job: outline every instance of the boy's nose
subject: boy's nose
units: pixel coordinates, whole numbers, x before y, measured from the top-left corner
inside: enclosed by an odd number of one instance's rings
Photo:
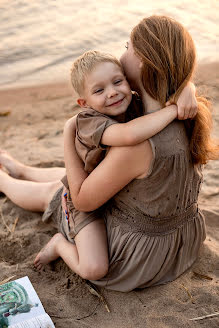
[[[117,95],[117,91],[113,86],[109,88],[108,91],[108,98],[110,98],[116,95]]]

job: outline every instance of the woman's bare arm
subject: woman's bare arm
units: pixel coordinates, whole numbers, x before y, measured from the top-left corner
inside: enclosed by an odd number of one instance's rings
[[[77,209],[85,212],[94,210],[105,203],[125,186],[134,179],[138,178],[147,173],[148,168],[149,169],[152,157],[152,152],[150,144],[148,141],[135,146],[125,147],[112,147],[103,161],[93,170],[89,176],[84,170],[83,162],[81,161],[76,152],[74,139],[75,133],[75,121],[68,121],[64,130],[64,153],[67,176],[72,199],[74,205]]]

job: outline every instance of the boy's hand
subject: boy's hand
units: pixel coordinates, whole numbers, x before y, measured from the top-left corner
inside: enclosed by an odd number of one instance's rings
[[[180,120],[184,120],[190,118],[194,118],[196,115],[198,110],[196,97],[195,94],[196,89],[194,84],[191,82],[189,82],[183,90],[180,95],[177,102],[178,110],[178,119]]]

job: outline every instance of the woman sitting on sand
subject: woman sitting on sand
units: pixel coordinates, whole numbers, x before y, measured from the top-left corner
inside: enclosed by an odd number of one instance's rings
[[[107,231],[109,259],[109,271],[102,279],[92,281],[96,284],[114,290],[129,291],[135,288],[141,288],[168,282],[176,278],[192,265],[205,238],[205,229],[204,220],[197,203],[202,178],[201,165],[218,156],[218,147],[214,146],[210,138],[210,130],[211,116],[206,99],[197,98],[199,111],[195,119],[187,122],[175,121],[162,131],[149,140],[135,146],[125,147],[111,147],[106,157],[96,169],[88,176],[83,170],[83,166],[76,153],[74,144],[75,124],[74,118],[66,123],[64,134],[66,170],[72,199],[76,208],[83,211],[92,211],[108,201],[104,215]],[[189,34],[179,23],[167,17],[153,16],[141,21],[133,30],[125,53],[121,59],[126,75],[132,87],[141,97],[145,114],[161,109],[169,98],[174,102],[193,74],[195,62],[195,51],[193,42]],[[18,180],[1,173],[1,188],[14,202],[27,209],[36,210],[45,209],[57,189],[57,184],[48,182],[63,178],[64,169],[38,169],[25,166],[13,160],[5,153],[1,153],[0,163],[8,168],[11,174],[15,173],[17,177],[33,181],[42,181],[37,184],[38,194],[34,182],[28,181],[28,189],[25,188],[27,181]],[[37,256],[40,262],[47,263],[61,256],[73,271],[77,272],[78,256],[74,244],[70,253],[63,253],[67,240],[60,234],[56,234],[45,249]],[[93,263],[93,257],[89,258],[89,249],[85,249],[88,266]],[[86,226],[80,232],[80,236],[86,233]],[[14,192],[23,186],[21,194]],[[94,220],[92,229],[96,229]],[[32,208],[34,202],[37,208]]]

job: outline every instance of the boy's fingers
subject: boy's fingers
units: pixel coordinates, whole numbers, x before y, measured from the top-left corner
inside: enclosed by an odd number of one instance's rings
[[[197,101],[194,101],[191,107],[190,113],[191,111],[190,118],[194,118],[196,115],[198,111],[198,105]]]
[[[191,118],[193,118],[197,115],[198,111],[198,108],[197,103],[196,103],[193,108],[193,113]]]
[[[188,117],[189,119],[193,118],[194,114],[194,110],[191,108],[188,114]]]
[[[188,112],[187,118],[185,119],[191,119],[193,116],[193,110],[191,107],[190,110]]]
[[[196,115],[198,111],[198,108],[197,101],[193,101],[193,103],[191,104],[187,104],[187,105],[183,107],[179,105],[178,106],[178,119],[180,120],[184,120],[190,118],[194,118]]]
[[[178,107],[178,113],[177,117],[179,120],[183,120],[185,116],[185,112],[183,107]]]
[[[195,117],[197,113],[197,106],[195,105],[191,107],[188,115],[188,118],[192,118],[191,119]]]

